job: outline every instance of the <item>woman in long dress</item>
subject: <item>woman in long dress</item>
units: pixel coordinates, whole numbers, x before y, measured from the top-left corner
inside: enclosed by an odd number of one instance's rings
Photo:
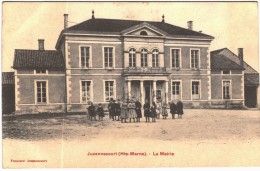
[[[142,106],[138,99],[137,100],[135,103],[135,109],[137,116],[136,120],[138,121],[136,122],[140,122],[140,118],[142,118],[142,114],[141,110]]]
[[[158,101],[157,103],[157,107],[156,111],[157,119],[160,119],[160,116],[162,112],[162,105],[161,101]]]
[[[130,123],[132,118],[135,123],[135,119],[137,116],[135,109],[135,103],[133,101],[132,99],[128,105],[129,111],[129,121]]]
[[[167,108],[167,104],[165,103],[163,103],[162,108],[162,113],[163,119],[166,119],[168,116]]]
[[[127,111],[127,109],[128,105],[126,101],[125,100],[122,104],[121,102],[120,108],[121,106],[121,111],[120,115],[121,121],[122,123],[126,123],[126,119],[128,118]]]
[[[152,122],[156,122],[156,104],[157,103],[153,102],[150,110],[150,117],[152,118]]]

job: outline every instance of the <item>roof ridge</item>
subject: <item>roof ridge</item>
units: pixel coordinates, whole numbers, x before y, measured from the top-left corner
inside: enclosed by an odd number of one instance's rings
[[[17,50],[32,51],[44,51],[42,52],[47,51],[55,51],[59,52],[61,50],[55,50],[57,49],[51,50],[45,50],[31,49],[14,49]]]

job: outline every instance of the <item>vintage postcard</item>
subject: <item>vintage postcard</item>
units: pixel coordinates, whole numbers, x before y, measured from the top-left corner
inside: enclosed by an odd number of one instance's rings
[[[260,124],[259,53],[258,2],[252,2],[2,2],[2,11],[2,138],[3,168],[154,168],[189,167],[225,167],[260,166]]]

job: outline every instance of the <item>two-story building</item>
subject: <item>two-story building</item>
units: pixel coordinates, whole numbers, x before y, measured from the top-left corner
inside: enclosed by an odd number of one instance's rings
[[[193,25],[192,21],[188,21],[188,28],[182,28],[165,22],[164,15],[160,22],[150,21],[122,20],[110,19],[101,19],[95,18],[93,13],[92,18],[68,28],[68,14],[64,14],[64,29],[60,34],[56,46],[56,50],[44,50],[44,41],[39,39],[39,50],[16,50],[13,68],[15,69],[16,109],[17,112],[57,112],[61,111],[70,112],[85,111],[87,101],[91,101],[95,104],[100,103],[106,105],[111,98],[116,99],[124,99],[139,98],[143,105],[146,100],[150,102],[160,99],[166,102],[179,99],[183,101],[186,107],[210,107],[212,103],[227,100],[244,102],[243,78],[243,66],[233,70],[231,74],[240,74],[240,78],[230,82],[234,76],[228,80],[223,77],[215,79],[214,74],[226,74],[226,69],[218,71],[212,68],[211,60],[209,49],[211,42],[214,38],[212,36],[199,32],[193,30]],[[231,89],[222,89],[230,84],[237,84],[232,89],[232,98],[228,93]]]

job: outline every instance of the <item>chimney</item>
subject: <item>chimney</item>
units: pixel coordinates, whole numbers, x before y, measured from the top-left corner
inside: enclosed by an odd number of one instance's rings
[[[68,14],[64,14],[64,29],[67,29],[68,27]]]
[[[189,30],[193,30],[193,21],[189,21],[187,22],[188,28]]]
[[[38,39],[38,50],[43,51],[44,51],[44,39]]]
[[[164,20],[165,17],[163,13],[162,18],[162,23],[165,23],[165,18]]]
[[[240,64],[243,68],[243,62],[244,64],[243,59],[243,48],[238,48],[238,55],[240,62]]]
[[[94,10],[92,10],[92,19],[95,19],[94,12]]]
[[[199,33],[202,33],[202,30],[200,30]]]

